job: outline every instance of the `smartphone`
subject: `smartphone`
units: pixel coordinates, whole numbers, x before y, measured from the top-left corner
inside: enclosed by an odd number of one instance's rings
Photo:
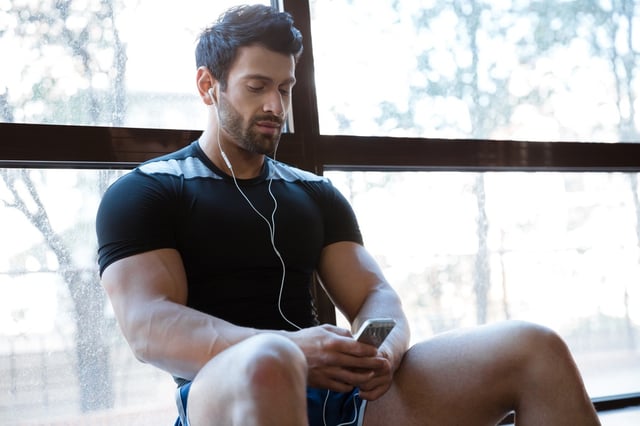
[[[374,346],[379,347],[396,324],[396,321],[390,318],[379,318],[377,319],[369,319],[364,322],[354,337],[357,341],[369,344]]]

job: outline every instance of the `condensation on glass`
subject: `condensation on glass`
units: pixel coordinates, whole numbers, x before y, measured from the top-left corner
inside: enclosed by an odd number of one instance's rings
[[[216,20],[222,11],[233,5],[244,3],[238,0],[192,0],[187,3],[161,3],[151,0],[73,0],[62,2],[50,0],[22,0],[18,1],[0,1],[0,50],[4,59],[0,68],[0,122],[65,124],[177,129],[198,129],[203,127],[206,110],[198,96],[195,81],[196,68],[194,52],[198,33]],[[269,4],[269,0],[251,2]]]
[[[311,0],[315,71],[321,134],[442,138],[503,139],[531,141],[557,141],[638,142],[640,115],[637,101],[640,84],[640,32],[636,30],[640,9],[633,1],[605,2],[550,1],[520,2],[482,0],[455,2],[434,0],[420,1],[374,2],[367,0],[339,1]]]
[[[332,171],[326,174],[351,202],[359,218],[366,245],[380,263],[387,278],[402,297],[415,341],[455,328],[509,319],[534,321],[555,329],[565,338],[576,358],[592,397],[636,391],[640,378],[640,272],[638,174],[617,173],[463,173],[455,172],[389,173]],[[0,425],[17,418],[35,422],[59,418],[61,425],[98,418],[117,424],[162,424],[174,418],[173,381],[167,373],[136,361],[119,331],[100,283],[96,263],[95,214],[102,193],[123,171],[104,170],[0,169],[0,235],[12,244],[0,244],[0,370],[4,379],[0,385]]]
[[[636,174],[608,173],[327,173],[355,205],[366,242],[403,298],[417,339],[456,327],[510,318],[533,320],[557,329],[574,350],[593,396],[638,391],[640,358],[638,190]],[[640,11],[628,2],[601,3],[567,2],[465,2],[384,2],[354,1],[311,1],[315,66],[321,133],[334,134],[528,140],[639,141],[637,54],[640,32],[629,32]],[[120,172],[97,170],[0,169],[0,187],[0,315],[0,425],[24,421],[57,423],[170,424],[175,416],[172,380],[167,374],[135,360],[117,328],[97,275],[94,218],[100,195]],[[72,1],[21,0],[0,2],[0,51],[5,59],[0,67],[0,122],[197,129],[205,121],[195,87],[193,50],[196,34],[234,1],[194,1],[171,8],[150,0]]]
[[[103,424],[137,424],[142,425],[169,424],[174,417],[173,382],[168,374],[136,360],[120,333],[100,282],[97,266],[95,216],[102,193],[123,171],[111,170],[34,169],[0,169],[0,234],[4,243],[0,245],[0,376],[0,425],[29,424],[88,424],[92,419]]]
[[[366,245],[383,267],[387,278],[401,295],[412,326],[412,338],[417,341],[447,330],[509,319],[527,320],[549,326],[564,337],[577,358],[591,396],[598,396],[637,392],[640,379],[640,208],[637,173],[532,173],[510,172],[473,173],[441,172],[390,173],[333,171],[325,173],[351,202],[359,218]]]

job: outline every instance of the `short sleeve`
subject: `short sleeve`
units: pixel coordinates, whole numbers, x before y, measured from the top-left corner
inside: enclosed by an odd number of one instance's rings
[[[176,246],[175,220],[177,204],[174,200],[177,195],[174,182],[167,175],[163,179],[134,170],[113,183],[105,193],[99,206],[96,218],[96,230],[98,242],[98,263],[101,276],[107,266],[120,259],[151,250],[162,248],[171,248]]]
[[[345,197],[332,185],[330,181],[325,180],[323,186],[322,209],[325,222],[325,246],[336,242],[345,241],[351,241],[359,244],[363,244],[363,239],[356,216],[351,206]]]

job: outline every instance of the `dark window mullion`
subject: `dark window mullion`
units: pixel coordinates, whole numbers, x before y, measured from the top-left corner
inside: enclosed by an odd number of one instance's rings
[[[304,45],[304,50],[296,69],[296,76],[297,82],[293,91],[292,102],[292,113],[294,126],[295,141],[302,146],[304,161],[298,166],[321,175],[322,171],[322,165],[317,155],[319,130],[319,123],[314,73],[313,47],[311,31],[309,2],[296,0],[283,0],[284,9],[293,16],[296,26],[302,33]]]
[[[457,140],[410,138],[335,136],[320,136],[318,144],[318,157],[323,167],[338,168],[342,170],[400,170],[404,169],[425,170],[486,171],[490,170],[529,171],[596,171],[601,172],[628,171],[640,171],[640,144],[626,143],[541,142],[485,140]]]

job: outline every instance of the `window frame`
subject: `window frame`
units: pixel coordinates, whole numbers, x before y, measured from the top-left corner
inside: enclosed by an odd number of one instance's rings
[[[278,159],[321,175],[326,170],[359,171],[548,171],[571,172],[640,172],[640,143],[570,142],[551,141],[545,142],[475,139],[444,139],[320,135],[316,93],[314,83],[313,45],[311,30],[309,1],[283,0],[282,7],[292,15],[305,40],[305,51],[298,64],[296,72],[297,82],[292,101],[292,115],[295,121],[294,133],[284,134],[278,152]],[[189,129],[179,130],[82,126],[0,123],[0,168],[33,168],[128,169],[147,159],[173,151],[196,139],[202,131]],[[595,398],[594,403],[599,411],[611,410],[640,405],[640,391],[636,393]],[[327,297],[321,297],[318,308],[321,316],[335,320],[335,311]]]

